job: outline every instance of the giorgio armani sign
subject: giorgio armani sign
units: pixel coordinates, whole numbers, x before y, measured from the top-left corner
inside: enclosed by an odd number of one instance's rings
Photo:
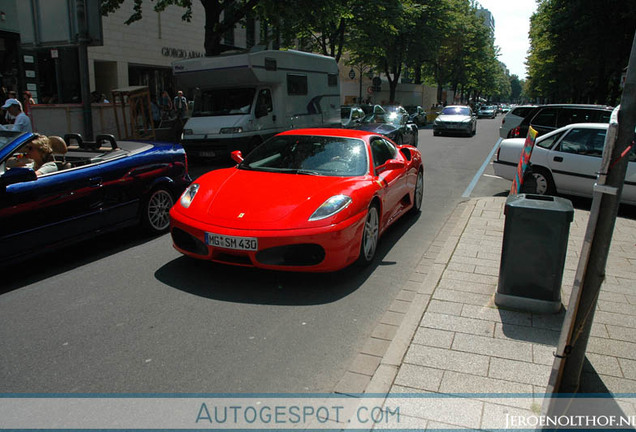
[[[180,58],[193,58],[204,57],[204,53],[196,51],[167,47],[163,47],[161,50],[162,55],[167,57]]]

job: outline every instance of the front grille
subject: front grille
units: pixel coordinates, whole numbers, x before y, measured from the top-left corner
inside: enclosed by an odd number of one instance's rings
[[[274,247],[260,251],[256,254],[256,258],[260,263],[268,265],[287,266],[310,266],[319,264],[325,259],[325,251],[321,246],[314,244],[298,244],[293,245]]]
[[[204,242],[193,236],[185,231],[178,228],[173,228],[171,233],[174,244],[179,248],[188,252],[204,256],[208,254],[208,249]]]

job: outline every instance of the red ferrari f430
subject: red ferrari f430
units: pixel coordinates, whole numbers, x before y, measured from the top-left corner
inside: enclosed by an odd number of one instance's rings
[[[170,211],[172,240],[176,249],[187,256],[227,264],[290,271],[327,272],[339,270],[356,262],[367,265],[373,261],[380,236],[394,222],[407,212],[420,212],[424,186],[422,158],[418,149],[408,145],[399,146],[382,135],[350,129],[300,129],[281,133],[269,139],[243,158],[239,151],[231,155],[238,164],[234,167],[212,171],[202,176],[190,185]]]

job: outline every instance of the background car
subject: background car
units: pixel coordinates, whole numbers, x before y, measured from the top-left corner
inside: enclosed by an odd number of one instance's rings
[[[410,211],[419,213],[423,195],[423,167],[420,153],[414,146],[397,146],[382,135],[350,129],[298,129],[279,134],[264,142],[243,159],[239,151],[232,155],[238,166],[212,171],[202,176],[188,188],[170,212],[172,237],[175,248],[185,255],[199,259],[234,265],[287,271],[326,272],[338,270],[357,262],[366,265],[374,259],[378,239],[386,229],[400,217]]]
[[[477,112],[477,117],[480,118],[488,118],[493,119],[496,117],[497,113],[497,106],[485,105],[479,108]]]
[[[509,138],[509,132],[520,124],[523,120],[533,109],[537,107],[536,105],[520,105],[522,106],[517,106],[509,110],[502,119],[502,123],[499,130],[499,134],[501,138]]]
[[[567,194],[591,198],[600,166],[608,123],[581,123],[568,125],[538,138],[531,155],[532,173],[536,181],[536,190],[530,192],[542,195]],[[524,144],[525,137],[502,140],[493,164],[495,175],[513,181]],[[633,146],[629,154],[628,167],[621,199],[625,203],[636,205],[636,153]]]
[[[9,168],[12,158],[18,157],[37,135],[0,131],[0,243],[0,263],[6,264],[107,231],[138,223],[151,233],[165,232],[169,227],[168,212],[175,200],[191,181],[187,169],[186,155],[182,147],[176,144],[124,141],[118,142],[111,136],[98,136],[96,142],[84,142],[79,135],[66,136],[66,143],[56,156],[59,171],[37,177],[31,168]]]
[[[421,106],[409,105],[404,107],[409,114],[409,119],[413,122],[418,126],[425,126],[427,123],[427,114]]]
[[[537,131],[539,136],[569,124],[578,123],[597,122],[608,123],[613,110],[611,107],[600,105],[560,104],[545,105],[538,106],[529,111],[526,116],[517,127],[511,129],[508,133],[508,138],[526,137],[530,126]]]
[[[402,106],[378,106],[376,105],[371,113],[366,115],[359,124],[355,126],[355,129],[381,134],[391,139],[398,145],[406,144],[410,145],[417,146],[418,142],[418,129],[416,125],[410,121],[408,112]]]
[[[452,105],[443,108],[441,112],[433,122],[433,134],[436,136],[445,133],[462,133],[469,136],[475,135],[477,123],[476,118],[471,108],[467,106],[456,105]]]
[[[354,106],[341,106],[341,122],[343,127],[351,127],[360,122],[360,121],[365,115],[364,111],[360,107]]]

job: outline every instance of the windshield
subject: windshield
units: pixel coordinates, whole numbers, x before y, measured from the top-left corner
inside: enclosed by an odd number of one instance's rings
[[[361,121],[361,123],[370,123],[387,124],[391,124],[392,122],[389,117],[390,117],[390,113],[386,112],[385,109],[380,106],[375,106],[372,112],[366,115]]]
[[[0,151],[2,150],[15,140],[15,138],[23,134],[25,132],[15,131],[8,131],[0,130]]]
[[[344,119],[348,119],[350,115],[351,111],[351,108],[341,108],[341,118]]]
[[[234,88],[232,89],[225,88],[221,89],[208,89],[204,90],[196,97],[192,117],[213,116],[238,115],[244,115],[250,113],[256,90],[255,88]]]
[[[319,136],[301,136],[288,135],[284,136],[276,136],[268,140],[251,152],[239,166],[238,168],[285,173],[333,176],[360,176],[366,174],[368,167],[366,147],[363,141],[351,138]]]
[[[441,114],[446,115],[456,115],[469,116],[470,114],[470,109],[467,107],[447,107],[445,108],[444,108]]]

